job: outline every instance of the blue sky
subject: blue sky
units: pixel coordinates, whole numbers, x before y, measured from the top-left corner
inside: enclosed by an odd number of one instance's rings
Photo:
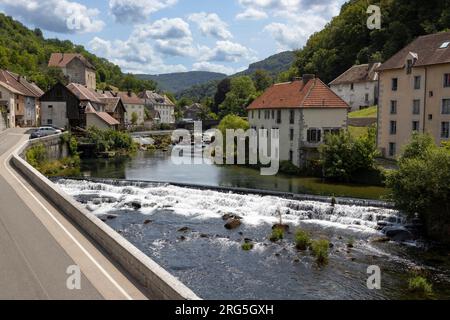
[[[117,64],[126,72],[156,74],[195,70],[213,71],[231,74],[247,68],[250,63],[261,60],[280,51],[301,48],[312,33],[320,30],[334,16],[338,14],[341,6],[346,0],[147,0],[0,0],[0,11],[12,16],[30,27],[40,27],[44,32],[45,36],[71,40],[76,43],[84,45],[88,50]]]

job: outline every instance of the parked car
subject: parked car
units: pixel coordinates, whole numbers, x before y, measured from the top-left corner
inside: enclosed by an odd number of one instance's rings
[[[62,133],[62,131],[58,129],[56,129],[52,127],[41,127],[39,128],[31,134],[30,139],[34,139],[48,136]]]

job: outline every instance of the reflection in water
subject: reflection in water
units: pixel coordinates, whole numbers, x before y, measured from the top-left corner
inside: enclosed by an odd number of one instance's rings
[[[82,160],[82,171],[85,176],[100,178],[110,178],[135,180],[173,182],[228,187],[233,187],[279,191],[297,193],[307,193],[323,195],[348,196],[360,198],[378,199],[387,193],[384,188],[377,187],[323,183],[320,179],[292,177],[283,175],[271,176],[261,176],[259,170],[236,166],[219,166],[203,164],[186,164],[178,165],[171,161],[171,153],[153,152],[139,152],[136,156],[129,158],[102,159],[88,160]],[[190,154],[183,158],[189,160]]]

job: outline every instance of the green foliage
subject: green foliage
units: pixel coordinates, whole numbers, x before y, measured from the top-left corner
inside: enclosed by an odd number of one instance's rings
[[[312,253],[316,258],[317,263],[322,265],[328,263],[329,249],[330,244],[328,240],[322,239],[321,240],[317,240],[312,242],[311,245]]]
[[[222,119],[217,128],[221,131],[225,138],[226,134],[226,130],[228,129],[232,129],[236,130],[241,129],[245,131],[249,129],[250,127],[249,122],[240,117],[236,115],[227,115]]]
[[[392,197],[398,207],[411,215],[418,213],[424,218],[427,223],[428,234],[439,237],[446,241],[449,239],[448,228],[450,224],[450,153],[448,149],[437,147],[429,136],[418,135],[414,135],[411,143],[405,147],[404,151],[398,162],[399,169],[389,173],[387,177],[387,185],[392,191]]]
[[[86,142],[95,144],[95,152],[104,152],[117,151],[126,154],[133,152],[135,152],[137,148],[131,137],[128,133],[117,131],[113,129],[102,130],[95,127],[92,127],[87,130]]]
[[[284,229],[277,227],[273,229],[271,234],[269,238],[270,241],[273,242],[277,242],[283,239],[284,237]]]
[[[349,113],[349,118],[376,118],[377,116],[378,107],[377,106],[374,106],[360,110],[354,111]]]
[[[246,251],[250,251],[254,248],[254,244],[250,242],[244,242],[242,245],[242,250]]]
[[[373,170],[375,163],[375,159],[378,154],[375,137],[376,133],[374,128],[370,128],[364,136],[357,138],[353,138],[349,132],[341,132],[338,134],[331,134],[325,137],[325,142],[320,148],[321,162],[323,166],[324,176],[327,178],[340,181],[350,182],[359,172]]]
[[[257,70],[252,76],[256,90],[259,92],[263,92],[273,84],[273,80],[269,73],[267,71],[263,70]]]
[[[429,297],[433,295],[433,291],[432,286],[424,277],[420,276],[416,276],[416,277],[410,279],[408,283],[408,287],[409,291],[420,294],[426,297]]]
[[[405,1],[401,0],[352,0],[342,6],[340,14],[331,21],[323,30],[312,35],[305,46],[297,52],[297,57],[294,64],[299,75],[307,73],[315,73],[327,84],[354,64],[381,61],[385,61],[418,36],[446,30],[450,27],[449,11],[450,5],[449,1],[431,0],[426,3],[420,0]],[[369,30],[366,25],[368,16],[366,12],[369,3],[380,6],[382,10],[382,30]]]
[[[265,71],[271,77],[276,77],[280,73],[290,68],[295,60],[295,52],[291,51],[286,51],[271,56],[261,61],[257,62],[251,64],[248,69],[237,74],[234,76],[250,75],[254,74],[256,71],[261,70]]]
[[[69,41],[63,41],[56,39],[44,39],[40,29],[30,30],[22,24],[0,13],[0,68],[12,71],[28,77],[28,79],[34,82],[45,91],[51,87],[58,81],[66,85],[67,81],[60,69],[56,68],[49,68],[48,63],[51,53],[57,52],[70,53],[80,53],[85,57],[96,67],[98,80],[101,86],[112,85],[122,90],[131,89],[136,92],[145,89],[153,90],[157,85],[152,81],[145,81],[139,80],[130,75],[124,75],[119,67],[104,59],[96,56],[90,53],[82,46],[76,45]]]
[[[309,234],[305,231],[298,229],[295,235],[295,239],[296,247],[298,250],[307,250],[308,248],[311,244],[311,239]]]
[[[284,174],[291,175],[300,175],[303,173],[301,169],[295,165],[290,161],[281,161],[280,163],[279,172]]]
[[[138,119],[139,117],[137,113],[135,112],[133,112],[131,116],[131,121],[132,125],[137,125]]]
[[[257,92],[254,84],[252,79],[247,76],[232,78],[230,85],[230,91],[226,95],[225,100],[220,104],[219,108],[221,117],[231,114],[242,116],[246,116],[246,108],[256,97]]]
[[[26,152],[26,159],[28,163],[32,166],[38,169],[40,165],[46,161],[47,161],[47,152],[45,146],[41,143],[38,144],[33,146],[29,148]]]
[[[77,156],[78,154],[78,143],[77,139],[68,132],[67,132],[62,135],[61,136],[61,142],[67,144],[69,151],[69,155],[72,156]]]

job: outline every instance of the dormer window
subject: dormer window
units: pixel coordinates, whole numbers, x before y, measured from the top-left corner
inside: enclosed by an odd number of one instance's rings
[[[449,47],[450,43],[450,41],[447,41],[443,43],[442,44],[440,47],[440,49],[445,49]]]
[[[412,72],[413,62],[414,64],[413,60],[409,59],[407,61],[407,74],[411,74]]]

